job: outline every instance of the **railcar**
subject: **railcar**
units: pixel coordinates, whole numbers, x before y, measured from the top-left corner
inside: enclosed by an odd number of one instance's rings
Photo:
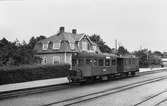
[[[138,59],[133,57],[122,57],[114,55],[109,54],[105,54],[87,53],[77,53],[72,56],[72,67],[70,71],[70,74],[68,78],[71,82],[77,82],[88,81],[92,81],[96,79],[108,80],[109,79],[119,75],[119,76],[124,75],[128,76],[129,75],[135,75],[136,72],[139,71],[138,64]]]

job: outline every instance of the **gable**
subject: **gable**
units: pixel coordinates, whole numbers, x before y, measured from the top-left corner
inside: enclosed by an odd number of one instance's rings
[[[93,43],[87,35],[83,35],[80,39],[79,41],[84,41],[82,40],[89,42],[89,44],[93,45]]]

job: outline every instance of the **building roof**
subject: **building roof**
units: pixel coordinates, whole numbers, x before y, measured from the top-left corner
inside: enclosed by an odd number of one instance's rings
[[[51,36],[45,39],[40,41],[42,43],[54,42],[58,42],[59,43],[63,40],[65,40],[71,43],[75,43],[75,41],[79,41],[82,37],[83,36],[85,35],[83,34],[75,34],[67,32],[61,32],[63,33],[59,33]]]

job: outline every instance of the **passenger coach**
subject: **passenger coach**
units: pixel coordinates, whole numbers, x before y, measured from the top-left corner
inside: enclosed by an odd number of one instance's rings
[[[73,82],[90,81],[94,81],[92,80],[99,79],[106,80],[115,76],[119,76],[124,75],[128,76],[129,75],[135,75],[136,72],[139,71],[138,63],[138,59],[133,57],[119,57],[115,55],[107,54],[86,53],[77,53],[72,56],[72,68],[70,71],[69,80]]]

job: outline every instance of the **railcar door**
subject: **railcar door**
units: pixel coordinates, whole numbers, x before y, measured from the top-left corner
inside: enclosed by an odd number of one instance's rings
[[[85,61],[85,65],[83,71],[84,69],[84,75],[87,76],[92,76],[92,64],[93,60],[90,58],[86,58]]]
[[[122,58],[117,58],[117,72],[119,73],[124,71],[124,61],[123,63],[124,59]]]

